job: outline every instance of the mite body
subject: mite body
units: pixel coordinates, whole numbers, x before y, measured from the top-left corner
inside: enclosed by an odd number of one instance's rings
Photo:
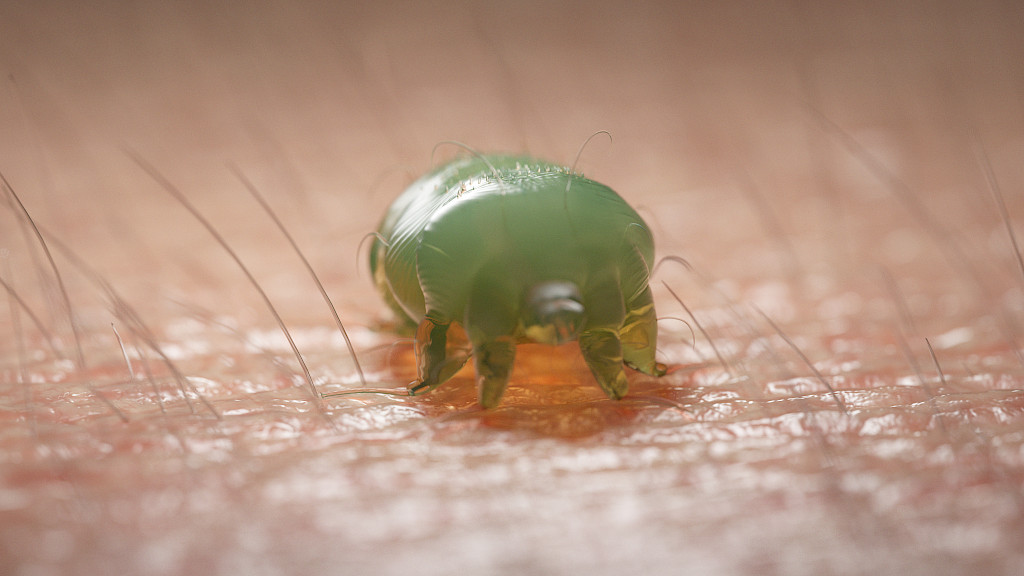
[[[413,394],[428,392],[449,379],[473,356],[480,404],[486,408],[498,405],[509,380],[517,343],[530,342],[557,345],[577,339],[583,356],[599,385],[614,400],[623,397],[629,389],[623,365],[648,374],[663,375],[666,368],[655,361],[657,331],[655,310],[648,282],[654,251],[652,235],[641,217],[612,189],[555,165],[525,157],[483,156],[458,159],[417,180],[393,203],[383,219],[370,254],[370,266],[376,286],[395,313],[415,327],[419,379],[409,391]],[[449,327],[461,324],[472,350],[449,343]]]

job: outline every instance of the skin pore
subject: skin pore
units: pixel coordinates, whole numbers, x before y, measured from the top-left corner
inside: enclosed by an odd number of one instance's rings
[[[61,283],[13,196],[4,192],[0,221],[0,319],[0,574],[93,573],[580,573],[709,574],[1020,573],[1024,532],[1024,280],[1012,236],[1024,222],[1024,121],[1019,3],[916,3],[862,8],[796,2],[618,7],[611,3],[487,6],[446,2],[361,8],[296,2],[237,11],[226,5],[157,3],[147,9],[55,2],[0,6],[0,170],[46,238]],[[512,382],[497,410],[479,411],[470,368],[430,394],[415,398],[366,394],[317,399],[273,314],[223,247],[133,156],[152,166],[214,225],[272,301],[322,394],[362,387],[346,345],[303,265],[237,173],[257,187],[320,275],[354,344],[369,388],[402,390],[416,373],[411,345],[393,332],[357,249],[395,195],[429,167],[435,144],[454,139],[484,151],[523,153],[570,165],[580,142],[599,129],[614,136],[591,141],[576,169],[618,191],[652,226],[660,263],[651,283],[661,321],[659,360],[673,369],[661,379],[630,372],[630,395],[615,403],[599,390],[574,346],[519,348]]]

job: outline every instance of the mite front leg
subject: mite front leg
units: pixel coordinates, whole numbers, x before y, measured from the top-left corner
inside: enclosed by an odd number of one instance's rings
[[[589,284],[583,295],[586,320],[578,340],[583,357],[598,383],[610,398],[621,399],[628,391],[628,384],[623,367],[623,348],[618,331],[623,322],[625,315],[623,298],[616,275],[609,273]]]
[[[474,353],[479,403],[484,408],[493,408],[499,404],[507,387],[509,378],[514,364],[515,352],[515,342],[511,336],[502,336],[494,340],[474,344]]]
[[[628,382],[624,373],[623,364],[622,346],[618,335],[614,329],[585,330],[579,337],[579,343],[582,354],[591,371],[598,383],[608,396],[613,399],[621,399],[628,391]]]
[[[430,391],[451,378],[454,374],[458,372],[468,359],[468,354],[449,351],[447,332],[451,324],[432,321],[428,315],[419,325],[416,335],[416,347],[418,362],[418,370],[419,382],[410,388],[410,395],[419,395]]]
[[[501,281],[501,275],[494,278],[482,278],[477,281],[472,292],[466,309],[465,328],[473,348],[479,403],[484,408],[493,408],[499,404],[506,389],[514,363],[516,344],[514,335],[518,322],[518,297],[508,288],[507,283]]]
[[[657,323],[652,294],[649,286],[633,301],[628,304],[628,311],[620,332],[624,362],[630,367],[646,374],[657,376],[663,376],[666,371],[666,366],[655,361],[655,355],[657,344]]]

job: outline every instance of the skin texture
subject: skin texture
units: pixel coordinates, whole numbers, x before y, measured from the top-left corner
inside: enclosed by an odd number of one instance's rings
[[[327,574],[862,575],[1020,575],[1024,564],[1024,282],[1010,235],[1024,230],[1024,41],[1021,2],[577,2],[283,2],[259,4],[156,2],[0,2],[0,168],[34,218],[118,292],[118,300],[52,241],[85,360],[79,365],[70,315],[44,254],[5,196],[0,201],[0,273],[40,322],[0,288],[0,574]],[[575,169],[623,194],[650,226],[661,257],[681,257],[653,267],[651,285],[659,318],[658,359],[674,368],[660,379],[627,370],[631,393],[614,402],[598,388],[576,345],[518,345],[513,376],[499,407],[481,411],[471,368],[429,394],[409,397],[405,386],[418,376],[412,341],[396,336],[358,249],[397,195],[434,165],[429,151],[446,139],[570,164],[587,136],[603,128],[615,136],[588,144]],[[394,391],[317,400],[279,327],[254,289],[209,233],[123,151],[127,146],[153,164],[221,231],[278,308],[322,393],[364,388],[339,332],[295,252],[226,163],[235,165],[261,190],[324,281],[363,361],[367,388]],[[984,168],[987,159],[1006,206],[1004,220]]]
[[[666,370],[655,361],[657,322],[648,281],[655,248],[644,220],[611,189],[557,166],[524,157],[489,156],[456,160],[414,182],[386,213],[370,255],[370,267],[378,289],[398,316],[416,324],[416,349],[419,360],[419,381],[410,389],[414,393],[428,392],[450,379],[473,354],[475,360],[479,400],[484,409],[498,406],[507,386],[518,343],[529,342],[557,345],[578,339],[583,357],[601,388],[613,399],[620,399],[629,391],[623,364],[651,375],[662,375]],[[472,350],[449,350],[446,333],[453,324],[466,331]]]

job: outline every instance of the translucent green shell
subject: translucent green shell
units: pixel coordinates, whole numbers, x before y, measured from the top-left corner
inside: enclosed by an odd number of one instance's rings
[[[398,316],[418,325],[416,345],[419,359],[419,382],[411,388],[413,393],[427,392],[450,378],[468,359],[470,353],[454,349],[446,340],[447,331],[452,322],[463,326],[472,346],[481,405],[492,408],[501,401],[513,363],[516,343],[527,341],[555,344],[576,338],[596,380],[611,398],[621,398],[628,390],[623,364],[650,374],[664,374],[664,367],[654,361],[657,331],[653,303],[648,284],[654,249],[651,234],[640,216],[610,188],[551,164],[524,157],[491,156],[465,158],[451,162],[414,182],[391,206],[378,229],[379,236],[370,252],[370,266],[377,288]]]

